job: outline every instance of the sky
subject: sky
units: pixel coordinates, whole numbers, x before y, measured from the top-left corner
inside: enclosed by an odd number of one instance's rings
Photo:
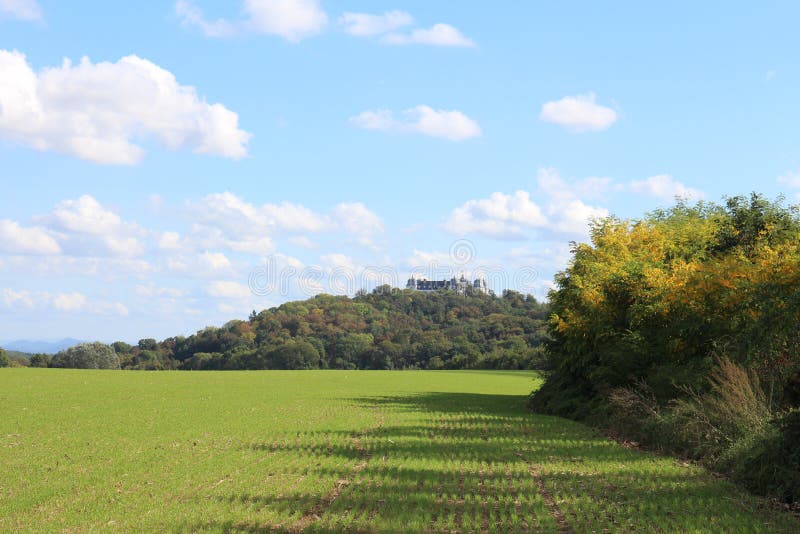
[[[633,219],[680,198],[712,201],[756,191],[795,203],[800,192],[800,62],[799,2],[487,2],[375,1],[281,0],[128,2],[0,0],[0,340],[75,338],[108,341],[183,335],[289,301],[320,293],[349,294],[384,283],[404,287],[408,277],[484,276],[492,290],[515,289],[546,300],[554,274],[568,265],[571,242],[587,241],[590,220],[611,215]]]

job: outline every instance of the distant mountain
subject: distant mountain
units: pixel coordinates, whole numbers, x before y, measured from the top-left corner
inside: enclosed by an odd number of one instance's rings
[[[54,354],[62,350],[83,342],[82,340],[70,338],[66,338],[59,340],[20,340],[4,342],[0,343],[1,347],[7,350],[22,352],[30,354],[39,353]]]

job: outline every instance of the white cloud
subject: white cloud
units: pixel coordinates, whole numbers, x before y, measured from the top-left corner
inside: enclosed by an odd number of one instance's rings
[[[182,25],[186,27],[197,27],[206,37],[228,37],[232,36],[236,33],[237,29],[235,25],[223,19],[218,19],[214,21],[207,21],[204,17],[202,10],[187,0],[178,0],[175,5],[175,12],[181,19]]]
[[[23,54],[15,51],[0,50],[0,138],[44,151],[52,150],[97,163],[112,164],[135,164],[143,157],[144,151],[139,142],[153,139],[170,149],[190,148],[197,153],[239,159],[247,154],[246,145],[251,135],[238,127],[238,115],[219,104],[208,104],[198,96],[194,88],[179,84],[172,73],[147,60],[133,55],[124,57],[115,63],[105,62],[93,63],[85,56],[77,66],[65,59],[61,66],[34,72]]]
[[[334,226],[342,229],[356,236],[359,244],[374,248],[373,238],[383,231],[383,224],[379,216],[370,210],[363,203],[341,203],[333,208],[331,212],[331,216]]]
[[[576,182],[575,185],[565,182],[554,169],[540,169],[537,177],[538,191],[541,201],[535,201],[530,192],[519,190],[512,194],[496,192],[486,198],[468,201],[455,209],[444,223],[444,228],[449,232],[456,235],[477,234],[499,239],[518,239],[527,237],[531,231],[535,230],[559,234],[582,236],[586,235],[589,223],[592,219],[605,217],[609,214],[606,209],[585,204],[576,194],[587,187],[587,182]],[[591,179],[588,183],[593,189],[597,189],[597,179]]]
[[[540,119],[546,122],[558,124],[570,131],[579,132],[605,130],[618,120],[618,115],[615,110],[595,103],[595,93],[589,93],[585,95],[568,96],[559,100],[545,103],[541,108]]]
[[[791,188],[800,188],[800,170],[796,171],[790,171],[778,177],[778,182]]]
[[[160,249],[167,250],[177,250],[181,248],[181,237],[179,233],[170,231],[167,231],[162,233],[158,240],[158,245]]]
[[[249,25],[259,32],[278,35],[289,41],[294,42],[311,35],[318,33],[324,29],[328,21],[327,16],[317,0],[245,0],[244,7],[250,18]]]
[[[382,41],[388,44],[400,45],[415,44],[448,47],[467,47],[471,48],[476,47],[476,43],[462,34],[458,29],[448,24],[439,23],[427,28],[414,29],[410,34],[390,33],[385,36]]]
[[[233,22],[221,18],[214,21],[206,20],[202,11],[189,0],[178,0],[175,5],[175,11],[184,26],[197,27],[206,37],[229,37],[245,31],[277,35],[291,42],[296,42],[322,31],[327,26],[328,18],[317,0],[243,0],[242,9],[246,18]]]
[[[207,291],[210,296],[217,298],[242,299],[248,298],[252,296],[252,294],[248,287],[240,283],[234,281],[218,280],[210,283],[207,288]]]
[[[442,23],[435,24],[428,28],[414,28],[402,34],[399,30],[415,24],[414,18],[407,12],[395,10],[386,12],[380,15],[347,12],[339,18],[338,22],[347,34],[357,37],[380,37],[381,42],[393,45],[405,45],[416,44],[447,47],[476,47],[475,42],[465,36],[456,28],[448,24]]]
[[[46,278],[63,277],[82,277],[104,282],[113,282],[128,281],[132,278],[142,278],[150,275],[158,271],[148,261],[137,259],[105,257],[77,257],[62,255],[54,256],[20,256],[6,257],[2,267],[3,271],[19,276],[34,276]]]
[[[313,249],[318,247],[312,240],[305,236],[294,236],[289,238],[289,242],[297,246],[308,249]]]
[[[685,198],[701,199],[706,196],[703,192],[686,186],[682,183],[673,179],[671,175],[665,174],[650,177],[644,180],[635,180],[630,183],[630,190],[635,193],[642,194],[665,200],[672,200],[676,197]]]
[[[455,234],[481,234],[486,236],[503,238],[510,237],[521,237],[524,228],[543,227],[547,223],[540,207],[530,199],[530,193],[521,190],[510,195],[499,192],[492,193],[488,198],[468,201],[453,211],[445,225],[448,230]]]
[[[56,240],[45,229],[38,227],[23,227],[11,220],[0,220],[0,252],[14,254],[52,255],[61,253],[61,248]]]
[[[381,15],[376,15],[361,13],[344,13],[340,18],[338,22],[344,26],[344,31],[348,34],[354,36],[363,37],[379,35],[394,31],[400,28],[414,24],[414,18],[409,14],[402,11],[395,10],[386,12]]]
[[[0,19],[7,17],[21,20],[32,21],[38,21],[42,20],[42,12],[41,8],[36,0],[0,0]]]
[[[135,291],[137,295],[146,298],[162,297],[165,298],[178,298],[186,296],[186,292],[179,289],[167,287],[158,287],[152,282],[145,284],[140,284],[136,286]]]
[[[87,299],[85,295],[77,292],[70,293],[60,293],[54,296],[52,300],[52,304],[54,308],[60,311],[72,312],[79,311],[86,307],[87,303]]]
[[[333,253],[331,254],[322,255],[320,258],[324,264],[330,266],[332,269],[343,270],[355,276],[356,266],[353,260],[349,257],[340,253]]]
[[[28,309],[33,309],[36,305],[32,294],[26,290],[19,291],[7,288],[3,288],[0,292],[0,297],[2,298],[3,304],[8,308],[21,307]]]
[[[285,233],[315,233],[343,231],[353,235],[363,244],[370,245],[372,237],[383,230],[380,218],[361,203],[341,204],[336,206],[327,214],[318,213],[304,206],[287,202],[257,206],[229,192],[208,195],[199,201],[189,203],[189,209],[196,223],[188,239],[205,248],[226,248],[234,251],[267,254],[274,251],[275,245],[272,236]]]
[[[206,252],[200,255],[199,259],[202,265],[208,269],[213,271],[228,270],[232,268],[232,265],[229,259],[222,253],[214,253]]]
[[[74,253],[85,255],[109,254],[120,257],[135,257],[144,253],[144,246],[140,239],[147,233],[135,223],[124,222],[119,215],[105,208],[91,195],[84,195],[74,200],[65,200],[57,204],[50,214],[38,219],[59,235],[62,244]]]
[[[284,202],[277,204],[265,204],[258,207],[229,192],[208,195],[195,207],[198,218],[205,223],[212,223],[219,227],[224,227],[240,229],[244,226],[248,226],[259,232],[263,233],[275,230],[281,230],[311,232],[317,232],[325,228],[326,222],[323,217],[301,205]]]
[[[60,312],[73,313],[84,313],[100,315],[111,315],[128,316],[128,310],[122,303],[92,300],[80,292],[66,292],[52,293],[44,291],[15,290],[3,287],[0,291],[0,301],[7,309],[17,309],[22,308],[28,310],[44,309],[48,308]]]
[[[65,200],[57,204],[49,218],[49,222],[62,229],[73,232],[97,235],[102,235],[121,226],[122,222],[120,217],[115,213],[105,209],[101,205],[95,198],[89,195],[84,195],[76,200]]]
[[[398,133],[418,133],[432,137],[445,139],[453,141],[460,141],[480,136],[482,132],[477,122],[460,111],[455,110],[451,111],[437,110],[425,105],[421,105],[403,111],[403,119],[395,119],[392,110],[376,110],[366,111],[349,119],[351,125],[362,129]]]

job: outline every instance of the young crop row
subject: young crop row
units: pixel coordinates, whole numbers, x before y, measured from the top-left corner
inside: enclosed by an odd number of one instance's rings
[[[337,372],[160,374],[71,372],[25,370],[0,376],[0,400],[13,414],[0,422],[0,531],[32,531],[339,532],[787,532],[798,531],[795,519],[760,508],[760,502],[697,468],[620,447],[583,426],[557,418],[532,415],[524,409],[525,394],[531,386],[530,375],[482,373],[341,373]]]

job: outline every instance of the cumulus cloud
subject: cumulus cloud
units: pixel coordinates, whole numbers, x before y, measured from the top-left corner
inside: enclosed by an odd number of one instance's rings
[[[41,8],[36,0],[0,0],[0,19],[5,18],[10,18],[28,21],[37,21],[42,20],[42,12]]]
[[[800,188],[800,170],[796,171],[790,171],[778,177],[778,182],[781,184],[794,189]]]
[[[665,200],[671,200],[677,197],[684,198],[702,199],[706,195],[701,191],[688,187],[667,174],[661,174],[642,180],[635,180],[630,183],[630,190],[635,193],[642,194]]]
[[[61,248],[55,238],[46,230],[40,227],[22,227],[16,222],[9,220],[0,220],[0,252],[11,254],[53,255],[61,253]]]
[[[153,298],[157,297],[162,298],[178,298],[186,296],[186,291],[169,287],[158,287],[155,283],[151,282],[146,284],[138,284],[135,289],[136,294],[144,298]]]
[[[242,19],[232,22],[222,18],[212,21],[206,19],[201,9],[188,0],[179,0],[175,5],[175,12],[180,18],[183,25],[198,28],[206,37],[229,37],[246,31],[276,35],[290,42],[296,42],[322,31],[327,25],[328,17],[317,0],[245,0],[242,4],[242,10],[246,16]]]
[[[384,34],[414,24],[414,18],[408,13],[401,11],[395,10],[386,12],[380,15],[376,15],[361,13],[354,13],[348,12],[343,14],[339,19],[339,24],[343,26],[346,33],[353,36],[362,37],[374,36]]]
[[[557,124],[570,131],[578,132],[605,130],[618,120],[618,113],[613,109],[595,103],[595,93],[589,93],[585,95],[568,96],[556,101],[547,102],[542,106],[540,117],[541,121]]]
[[[370,210],[363,203],[342,203],[331,209],[331,219],[333,225],[355,235],[359,244],[370,247],[374,247],[373,238],[383,231],[383,224],[379,216]]]
[[[396,133],[415,133],[437,138],[453,141],[460,141],[481,136],[482,131],[477,122],[460,111],[455,110],[449,111],[437,110],[425,105],[420,105],[404,111],[402,119],[396,119],[392,111],[388,110],[377,110],[365,111],[349,119],[349,123],[355,127],[368,130]]]
[[[531,200],[529,192],[520,190],[512,194],[506,194],[499,192],[493,193],[487,198],[468,201],[453,211],[446,224],[446,228],[456,234],[470,234],[477,233],[492,237],[518,237],[522,235],[524,228],[542,227],[547,222],[540,207]]]
[[[381,40],[388,44],[401,45],[416,44],[447,47],[466,47],[471,48],[476,47],[475,42],[465,36],[456,28],[448,24],[439,23],[427,28],[416,29],[407,34],[393,33],[388,34]]]
[[[62,311],[72,312],[79,311],[85,307],[87,303],[87,299],[85,295],[77,292],[70,293],[60,293],[54,296],[52,300],[52,304],[55,309]]]
[[[152,139],[172,150],[188,148],[197,153],[239,159],[247,154],[246,144],[252,135],[238,128],[238,115],[220,104],[209,104],[199,97],[194,88],[179,84],[172,73],[147,60],[134,55],[124,57],[115,63],[106,62],[92,63],[86,56],[76,65],[65,59],[60,67],[46,68],[36,73],[27,62],[25,55],[15,51],[0,50],[0,138],[43,151],[56,151],[101,164],[136,164],[143,156],[144,150],[139,143]]]
[[[6,309],[24,309],[28,310],[51,309],[59,312],[74,313],[85,313],[101,315],[112,315],[127,316],[129,312],[126,306],[121,303],[90,299],[81,292],[63,292],[53,293],[44,291],[17,290],[3,287],[0,291],[0,302]]]
[[[226,280],[218,280],[210,283],[207,288],[207,291],[209,295],[216,298],[239,299],[245,299],[251,297],[252,294],[248,287],[238,282]]]
[[[189,238],[208,248],[227,248],[232,250],[265,254],[273,251],[275,246],[271,236],[280,233],[318,233],[340,230],[355,236],[361,244],[370,245],[372,238],[383,229],[380,218],[361,203],[345,203],[337,205],[328,213],[318,213],[302,205],[286,202],[257,206],[229,192],[208,195],[199,201],[189,203],[189,210],[196,223]]]
[[[475,42],[465,36],[456,28],[448,24],[442,23],[435,24],[429,28],[415,28],[402,34],[399,30],[415,25],[415,20],[408,12],[393,10],[379,15],[347,12],[339,18],[339,23],[347,34],[358,37],[380,37],[380,41],[387,44],[398,45],[420,44],[424,45],[450,47],[476,47]]]
[[[177,250],[181,248],[181,237],[179,233],[170,231],[162,232],[158,240],[158,248],[165,250]]]
[[[317,0],[245,0],[244,5],[245,12],[250,16],[249,25],[259,32],[278,35],[289,41],[296,41],[319,32],[327,25],[328,19]]]
[[[77,199],[60,201],[49,214],[37,219],[58,236],[60,242],[69,252],[79,255],[108,255],[122,257],[133,257],[141,255],[146,250],[141,240],[147,232],[137,224],[124,221],[118,214],[104,207],[91,195],[83,195]]]
[[[231,269],[232,265],[229,259],[222,253],[216,253],[206,252],[201,254],[199,259],[202,264],[210,270],[214,271],[227,270]]]
[[[224,19],[219,19],[212,21],[207,21],[201,9],[189,1],[185,0],[178,0],[174,7],[175,12],[181,20],[182,25],[186,27],[197,27],[206,37],[229,37],[234,35],[237,30],[236,25]]]
[[[520,190],[511,194],[496,192],[483,199],[470,200],[453,210],[443,227],[452,234],[461,235],[476,234],[498,239],[518,239],[526,237],[534,230],[558,234],[575,235],[586,235],[591,219],[606,217],[609,213],[606,209],[586,204],[575,194],[587,185],[578,181],[575,187],[561,178],[554,169],[541,169],[537,175],[538,193],[538,200],[528,191]],[[596,181],[591,181],[592,186],[596,187]]]
[[[354,261],[349,257],[340,253],[333,253],[331,254],[322,255],[320,258],[324,264],[328,265],[336,269],[343,269],[353,273],[356,268]]]

